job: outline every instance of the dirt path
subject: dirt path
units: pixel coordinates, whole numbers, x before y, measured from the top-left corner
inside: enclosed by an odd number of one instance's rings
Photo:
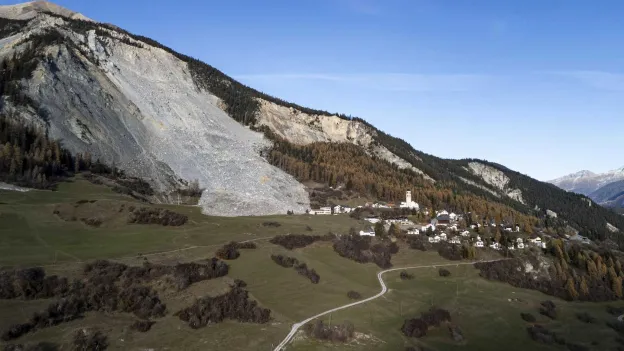
[[[292,339],[300,328],[307,323],[319,317],[344,309],[368,302],[383,296],[388,290],[386,285],[382,278],[384,273],[400,270],[425,268],[466,265],[472,265],[478,262],[491,262],[505,260],[507,259],[497,259],[495,260],[488,260],[473,262],[452,263],[444,264],[437,264],[417,266],[394,268],[382,271],[376,274],[382,289],[378,294],[363,300],[337,307],[318,314],[293,325],[290,332],[274,350],[275,351],[281,351]]]

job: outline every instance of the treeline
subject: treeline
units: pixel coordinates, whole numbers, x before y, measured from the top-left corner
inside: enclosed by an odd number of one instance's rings
[[[343,235],[334,241],[333,248],[341,257],[347,258],[359,263],[367,263],[371,262],[382,268],[386,269],[392,267],[391,260],[392,255],[397,253],[399,249],[397,243],[379,243],[372,245],[370,237],[364,237],[356,235]]]
[[[535,276],[526,272],[524,262],[520,259],[515,259],[493,262],[483,262],[474,264],[481,271],[480,275],[488,279],[502,281],[518,287],[533,289],[568,300],[595,301],[603,301],[618,300],[623,298],[623,285],[624,273],[621,262],[615,255],[608,251],[598,252],[586,249],[578,245],[564,245],[561,240],[552,240],[547,251],[553,256],[554,263],[549,268],[547,274]],[[539,260],[531,260],[531,263],[539,265]]]
[[[289,250],[306,247],[318,241],[331,241],[336,237],[332,234],[328,234],[323,236],[315,235],[313,236],[309,235],[289,234],[286,235],[280,235],[276,236],[269,241],[270,243],[281,246]]]
[[[271,259],[276,263],[281,266],[285,268],[294,268],[297,273],[303,276],[308,278],[313,284],[317,284],[320,280],[320,275],[313,269],[309,269],[306,263],[301,263],[295,258],[290,257],[281,255],[271,255]]]
[[[246,284],[239,280],[227,293],[213,297],[208,296],[198,299],[194,304],[175,313],[182,321],[187,322],[191,328],[196,329],[203,327],[211,323],[219,323],[227,319],[235,320],[241,322],[265,324],[270,320],[270,310],[258,306],[257,302],[249,299],[248,292],[243,288]]]

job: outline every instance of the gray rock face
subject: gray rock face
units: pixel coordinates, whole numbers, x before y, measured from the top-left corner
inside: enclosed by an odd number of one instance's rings
[[[32,79],[24,82],[30,96],[47,110],[49,118],[48,132],[52,137],[62,139],[64,145],[73,152],[88,152],[108,163],[113,163],[133,175],[148,178],[160,190],[167,191],[181,178],[188,180],[197,179],[205,190],[199,203],[206,214],[231,216],[285,213],[289,210],[301,213],[310,206],[305,188],[289,175],[267,163],[260,155],[260,150],[270,145],[263,135],[252,131],[236,122],[218,107],[220,101],[215,96],[197,89],[185,63],[163,50],[145,45],[139,47],[90,32],[85,35],[72,32],[62,19],[40,15],[29,24],[26,32],[0,47],[0,56],[10,55],[28,33],[54,27],[61,31],[71,45],[63,44],[46,47],[46,58],[35,71]],[[5,109],[15,109],[25,118],[43,125],[32,111],[5,105]],[[103,29],[115,37],[122,38],[122,34]]]

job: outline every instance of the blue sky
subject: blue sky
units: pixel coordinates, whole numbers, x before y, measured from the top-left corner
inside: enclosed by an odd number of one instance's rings
[[[310,107],[360,116],[386,132],[404,139],[418,149],[441,157],[456,158],[473,157],[497,162],[542,180],[546,180],[583,169],[601,172],[624,165],[624,38],[624,1],[552,0],[475,0],[471,1],[421,0],[253,0],[205,1],[111,0],[105,1],[57,0],[57,4],[70,8],[96,20],[113,23],[132,32],[150,37],[181,52],[199,58],[247,84],[272,95]]]

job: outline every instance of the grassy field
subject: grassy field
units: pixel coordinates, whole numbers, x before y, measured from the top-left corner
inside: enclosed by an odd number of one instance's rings
[[[0,265],[11,266],[45,265],[50,274],[73,275],[81,269],[82,262],[97,258],[111,258],[130,264],[140,264],[145,257],[154,262],[172,263],[212,257],[217,247],[230,240],[260,239],[256,250],[242,250],[240,258],[228,262],[232,269],[227,277],[196,283],[180,293],[163,292],[160,297],[166,302],[170,314],[157,320],[152,330],[143,334],[130,331],[128,327],[136,317],[122,313],[88,313],[86,318],[28,334],[15,341],[55,341],[67,346],[73,331],[83,327],[96,327],[109,335],[110,349],[139,350],[271,350],[288,332],[292,324],[320,312],[351,302],[345,294],[354,289],[367,298],[380,290],[376,275],[380,268],[372,264],[361,264],[339,257],[328,243],[316,243],[304,249],[288,251],[263,239],[277,234],[294,233],[309,234],[344,233],[351,227],[365,225],[345,216],[287,216],[224,218],[203,216],[197,207],[165,206],[177,212],[183,212],[191,218],[188,224],[175,228],[152,225],[127,225],[122,214],[115,217],[113,210],[121,203],[138,205],[131,199],[84,181],[61,184],[56,192],[36,191],[21,193],[0,191]],[[589,345],[593,340],[600,343],[593,350],[615,349],[616,333],[604,325],[615,318],[606,313],[605,304],[565,302],[539,293],[481,279],[473,266],[451,266],[451,277],[440,278],[436,267],[410,270],[414,280],[401,281],[397,271],[384,276],[390,291],[381,298],[331,315],[331,323],[353,321],[358,337],[347,345],[335,345],[309,340],[301,332],[289,346],[289,350],[403,350],[405,346],[420,345],[432,350],[541,350],[554,349],[531,341],[526,331],[527,324],[519,317],[521,312],[532,312],[541,323],[556,331],[568,340]],[[193,330],[171,314],[200,297],[225,291],[228,282],[235,278],[246,280],[250,296],[272,311],[273,322],[263,325],[227,322]],[[420,340],[405,338],[400,331],[404,319],[418,316],[433,305],[448,309],[454,322],[463,330],[465,342],[453,342],[446,329],[434,330]],[[97,200],[97,209],[109,219],[99,228],[92,228],[80,222],[67,222],[52,213],[59,204],[73,204],[80,200]],[[50,301],[0,300],[0,329],[25,320],[34,312],[45,307]],[[402,248],[392,260],[395,267],[450,263],[433,252],[422,252]],[[295,257],[320,273],[320,283],[315,285],[292,269],[280,267],[270,259],[270,255],[280,253]],[[547,298],[556,302],[560,317],[556,322],[538,314],[539,303]],[[583,324],[574,315],[579,312],[587,312],[600,320],[595,324]],[[262,226],[265,221],[277,221],[282,225],[277,228]]]

